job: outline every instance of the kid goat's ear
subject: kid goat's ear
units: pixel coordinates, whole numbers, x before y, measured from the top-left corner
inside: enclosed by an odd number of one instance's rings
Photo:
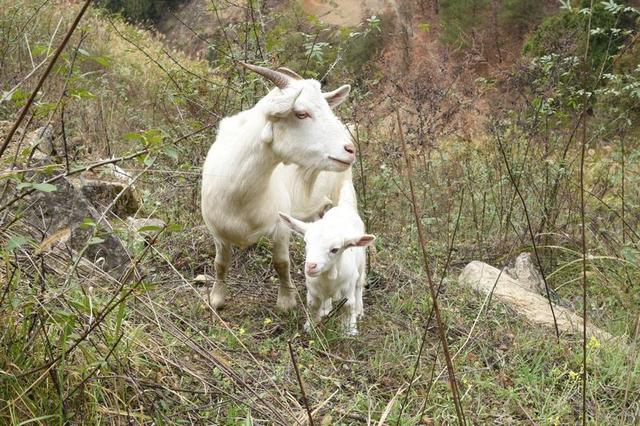
[[[282,221],[292,230],[300,235],[304,235],[308,226],[308,224],[292,217],[284,213],[280,212],[279,211],[279,215]]]
[[[354,247],[365,247],[370,245],[374,242],[376,237],[374,235],[368,234],[364,234],[364,235],[348,240],[345,245],[345,248]]]

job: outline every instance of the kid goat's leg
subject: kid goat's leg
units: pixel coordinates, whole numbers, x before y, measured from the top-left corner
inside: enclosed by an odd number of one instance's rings
[[[309,291],[307,293],[307,302],[308,318],[304,326],[305,331],[310,332],[312,324],[316,324],[320,321],[322,314],[324,304],[323,301],[318,298],[311,295]]]
[[[216,239],[215,240],[216,251],[215,266],[216,279],[214,284],[209,293],[209,297],[208,297],[210,305],[215,309],[217,309],[224,305],[225,301],[226,287],[226,279],[231,258],[232,250],[230,245]]]
[[[340,315],[344,328],[345,334],[353,336],[358,334],[357,324],[358,310],[358,303],[356,299],[356,290],[357,280],[354,280],[346,294],[343,294],[347,299],[340,311]]]

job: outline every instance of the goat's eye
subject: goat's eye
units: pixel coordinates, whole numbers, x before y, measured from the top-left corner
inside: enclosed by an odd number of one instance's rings
[[[302,111],[300,112],[295,112],[296,117],[299,119],[305,119],[311,116],[306,112]]]
[[[330,253],[334,254],[338,252],[339,250],[339,248],[332,248],[330,251]]]

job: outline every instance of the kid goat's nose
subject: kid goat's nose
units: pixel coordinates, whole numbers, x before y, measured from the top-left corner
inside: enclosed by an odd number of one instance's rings
[[[317,263],[308,262],[305,264],[307,272],[313,272],[315,271],[317,267]]]
[[[349,143],[350,144],[345,144],[344,147],[345,151],[346,151],[351,154],[355,154],[355,149],[354,145]]]

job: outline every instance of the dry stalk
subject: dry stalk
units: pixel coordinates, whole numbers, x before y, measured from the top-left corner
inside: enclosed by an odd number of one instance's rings
[[[509,164],[505,149],[498,130],[497,128],[495,134],[499,150],[505,163],[509,178],[522,204],[528,230],[537,264],[540,269],[541,275],[544,283],[546,294],[553,319],[557,342],[559,340],[560,336],[554,309],[546,276],[539,254],[535,235],[532,226],[526,202],[521,192],[517,181]]]
[[[309,405],[305,390],[301,376],[299,371],[297,362],[291,340],[287,340],[289,351],[296,375],[297,379],[301,392],[306,411],[307,411],[310,426],[314,426],[313,417]]]
[[[587,422],[587,410],[586,406],[587,402],[587,302],[587,279],[586,270],[587,266],[586,251],[585,197],[584,196],[584,168],[586,148],[586,131],[587,125],[586,116],[583,122],[583,126],[580,162],[580,208],[581,230],[582,271],[582,298],[583,306],[582,319],[583,323],[582,338],[582,348],[583,352],[582,369],[582,425],[586,426]],[[587,31],[586,44],[584,56],[585,67],[586,66],[589,52],[594,0],[591,0]],[[587,98],[583,107],[583,115],[587,108],[589,99]],[[600,76],[604,68],[605,62],[603,62]],[[608,43],[611,44],[611,36]]]
[[[416,224],[422,255],[424,269],[427,275],[428,283],[431,296],[434,313],[438,327],[438,333],[445,358],[448,372],[448,376],[455,407],[457,419],[459,425],[465,425],[466,421],[455,376],[455,372],[450,353],[445,331],[444,325],[438,303],[436,290],[433,280],[427,252],[427,245],[422,224],[421,217],[416,198],[413,180],[413,169],[404,138],[399,113],[396,109],[396,117],[398,125],[399,134],[407,169],[407,178],[409,183],[412,208]]]
[[[434,312],[433,305],[430,310],[427,322],[424,329],[418,352],[417,358],[414,365],[411,378],[401,405],[400,411],[396,421],[396,426],[400,424],[401,419],[408,400],[409,395],[416,376],[426,341],[428,331],[430,327]],[[446,260],[436,294],[439,294],[441,288],[452,256],[455,238],[458,230],[464,198],[464,187],[461,196],[453,233],[452,235]]]

